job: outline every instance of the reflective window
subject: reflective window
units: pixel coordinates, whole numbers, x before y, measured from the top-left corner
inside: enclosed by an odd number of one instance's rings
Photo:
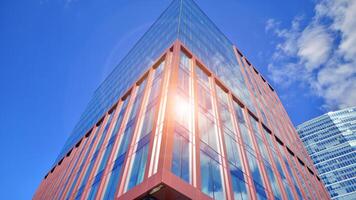
[[[262,158],[268,162],[270,162],[268,155],[268,151],[266,145],[261,138],[257,137],[255,137],[259,148],[261,153]]]
[[[247,184],[245,181],[244,174],[240,169],[233,166],[230,166],[230,176],[231,174],[232,187],[234,195],[234,199],[237,200],[245,200],[249,199],[248,197],[247,188]]]
[[[244,114],[243,109],[237,102],[233,101],[234,105],[235,112],[236,118],[238,122],[238,123],[242,125],[243,123],[247,127],[245,118]]]
[[[228,98],[229,98],[227,93],[218,85],[216,85],[216,91],[218,99],[218,101],[226,106],[230,105],[229,104],[228,102]]]
[[[204,85],[204,86],[209,87],[209,78],[207,74],[198,66],[196,66],[196,72],[197,80]]]
[[[78,158],[82,157],[85,152],[87,146],[86,146],[89,140],[89,138],[85,138],[83,144],[82,149],[81,149],[77,159],[76,159],[74,164],[64,184],[60,191],[58,198],[60,199],[64,193],[64,190],[68,187],[68,183],[69,183],[71,177],[75,175],[74,171],[77,167],[78,164],[80,164],[80,159]]]
[[[238,147],[239,143],[237,143],[233,137],[229,134],[225,133],[224,136],[225,143],[226,147],[226,151],[228,160],[228,162],[232,164],[236,167],[243,171],[242,163],[239,152]]]
[[[276,200],[282,200],[282,197],[280,189],[275,174],[272,169],[272,166],[265,161],[264,164],[269,181],[272,188],[273,193]]]
[[[113,198],[114,195],[116,191],[117,186],[120,182],[120,175],[122,167],[123,162],[124,162],[129,145],[132,139],[133,133],[136,123],[136,116],[138,111],[139,105],[141,105],[143,89],[140,89],[145,87],[146,81],[145,79],[138,87],[139,87],[136,98],[135,98],[132,106],[131,111],[128,111],[130,115],[124,131],[120,136],[118,148],[116,152],[115,151],[115,156],[114,161],[115,163],[108,177],[109,177],[109,183],[104,194],[105,199],[108,198]],[[129,102],[129,97],[125,101]],[[125,106],[126,102],[124,102]]]
[[[109,178],[110,176],[109,181],[106,187],[106,191],[104,193],[103,199],[113,199],[118,185],[120,181],[120,175],[123,163],[125,158],[125,154],[123,154],[115,160],[114,165],[111,171],[108,176]]]
[[[257,181],[257,183],[262,186],[264,185],[263,183],[262,176],[259,169],[258,164],[257,158],[251,152],[247,151],[246,150],[246,154],[248,158],[248,162],[250,170],[252,177],[256,183]]]
[[[174,108],[175,116],[175,120],[181,125],[187,129],[190,130],[191,119],[191,115],[193,108],[193,106],[191,106],[189,100],[181,95],[178,94],[175,100],[175,110]]]
[[[181,52],[180,55],[180,67],[183,68],[184,68],[189,71],[190,70],[191,62],[189,57],[183,52]]]
[[[145,114],[143,124],[141,130],[141,132],[139,136],[139,140],[143,139],[143,137],[144,137],[152,132],[153,127],[154,123],[156,110],[157,110],[156,105],[151,106],[153,107],[148,108],[148,109]]]
[[[189,183],[191,182],[190,163],[190,154],[191,156],[188,131],[183,128],[176,128],[176,130],[174,134],[173,155],[172,162],[172,172],[177,176]]]
[[[239,104],[234,101],[234,107],[236,119],[238,123],[240,129],[240,133],[244,143],[251,151],[254,151],[254,147],[252,141],[250,137],[250,134],[248,129],[248,125],[246,122],[245,116],[243,110],[243,109]]]
[[[212,101],[210,91],[206,88],[200,84],[197,84],[197,99],[199,106],[208,112],[213,113],[212,108]]]
[[[143,145],[143,146],[135,152],[133,164],[132,164],[131,168],[129,181],[127,185],[126,191],[130,189],[143,181],[144,177],[145,170],[146,166],[148,149],[149,145],[149,140],[147,140],[147,143],[141,145]]]
[[[261,173],[259,169],[257,158],[249,151],[246,151],[247,159],[248,157],[248,162],[250,170],[254,183],[254,184],[257,194],[256,194],[258,199],[267,199],[266,192],[265,194],[265,189],[263,179]]]
[[[190,66],[185,67],[181,64],[179,68],[179,79],[177,96],[176,96],[174,104],[175,108],[174,109],[175,126],[174,135],[173,142],[174,140],[173,149],[172,164],[171,169],[172,173],[179,177],[187,183],[191,183],[192,172],[191,169],[192,143],[191,145],[192,135],[192,127],[193,119],[192,121],[193,107],[193,100],[190,93],[191,89],[191,77]],[[185,57],[180,59],[190,59]],[[186,63],[188,61],[183,61]]]
[[[213,159],[209,156],[203,151],[200,151],[200,156],[201,182],[202,192],[203,192],[212,198],[218,200],[225,199],[225,197],[221,172],[221,167],[220,163]]]
[[[126,110],[128,102],[129,102],[129,96],[124,102],[120,111],[119,116],[118,116],[115,124],[113,133],[108,141],[107,147],[106,147],[104,155],[100,165],[99,164],[98,173],[102,171],[103,170],[112,151],[113,147],[113,145],[116,139],[118,134],[117,132],[120,126]]]
[[[294,187],[297,193],[299,199],[302,199],[302,195],[298,186],[295,178],[287,159],[284,149],[284,147],[280,145],[278,145],[278,146],[283,158],[283,161],[287,170],[286,174],[288,174],[291,178],[293,182]],[[290,187],[288,184],[288,188]]]
[[[227,158],[230,170],[231,179],[232,183],[232,187],[234,194],[235,199],[248,199],[247,188],[245,181],[244,173],[244,169],[242,163],[239,152],[238,147],[239,144],[235,141],[231,135],[225,132],[224,137],[226,148]]]
[[[132,159],[128,177],[129,177],[126,187],[125,191],[126,191],[139,184],[143,181],[146,169],[146,164],[148,157],[148,151],[152,130],[155,122],[155,118],[157,110],[157,102],[156,98],[152,98],[156,95],[152,96],[152,92],[156,92],[154,90],[150,90],[149,98],[145,108],[145,112],[142,117],[143,119],[142,125],[138,131],[138,136],[137,136],[135,145],[136,151],[132,157]],[[157,82],[153,83],[160,86],[157,87],[160,88],[161,82],[161,78],[153,78]],[[154,71],[154,77],[157,73],[157,70]]]
[[[105,139],[110,125],[112,120],[113,114],[112,112],[110,115],[109,113],[108,119],[104,127],[104,129],[102,133],[101,134],[100,139],[96,147],[92,157],[90,161],[89,165],[85,172],[76,196],[76,199],[79,199],[81,196],[85,187],[88,183],[89,177],[92,172],[93,169],[98,157],[100,150],[101,152],[101,147]]]
[[[216,125],[213,119],[211,119],[205,114],[200,111],[198,114],[198,123],[199,133],[201,141],[202,141],[208,145],[212,148],[217,152],[219,152],[218,145],[218,144]]]
[[[254,147],[251,139],[250,133],[247,127],[243,125],[241,125],[240,128],[241,132],[241,136],[245,145],[252,151],[254,151]]]
[[[230,111],[227,109],[229,108],[224,105],[226,104],[221,104],[220,101],[218,103],[219,113],[221,124],[223,127],[229,130],[233,133],[234,131],[232,117]]]
[[[181,68],[179,68],[178,71],[178,87],[182,93],[186,94],[184,95],[189,95],[189,91],[190,77],[189,73],[185,70]]]
[[[93,136],[92,140],[87,150],[86,151],[85,155],[77,172],[75,175],[75,177],[67,194],[66,195],[65,199],[69,198],[73,191],[82,171],[84,168],[84,166],[89,156],[90,152],[93,147],[96,140],[98,136],[98,134],[97,133],[100,128],[100,127],[101,126],[97,127],[96,131]]]
[[[255,118],[250,115],[250,119],[252,127],[252,128],[254,132],[257,136],[261,137],[261,136],[258,126],[258,122]]]

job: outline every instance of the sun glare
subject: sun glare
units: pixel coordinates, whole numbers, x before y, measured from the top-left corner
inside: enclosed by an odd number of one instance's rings
[[[185,120],[189,119],[190,115],[189,114],[191,109],[191,105],[189,103],[186,99],[182,97],[177,95],[175,102],[175,107],[174,109],[175,113],[179,119],[184,120],[185,118]]]

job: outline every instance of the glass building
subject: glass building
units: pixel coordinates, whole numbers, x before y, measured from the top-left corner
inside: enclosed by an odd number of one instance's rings
[[[301,138],[319,173],[320,177],[324,183],[332,199],[339,200],[351,200],[356,199],[356,107],[354,107],[332,112],[330,112],[303,123],[296,128]]]
[[[329,199],[328,194],[318,176],[316,170],[274,89],[250,62],[214,24],[192,0],[174,0],[97,89],[53,166],[46,175],[34,195],[34,199],[195,199]]]

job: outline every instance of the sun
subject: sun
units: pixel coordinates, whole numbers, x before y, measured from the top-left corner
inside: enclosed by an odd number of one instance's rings
[[[178,121],[182,122],[185,121],[189,121],[190,117],[190,112],[191,114],[192,107],[189,102],[186,98],[182,97],[179,95],[177,95],[175,99],[174,106],[174,111]]]

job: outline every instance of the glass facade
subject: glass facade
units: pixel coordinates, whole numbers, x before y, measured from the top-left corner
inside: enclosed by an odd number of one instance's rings
[[[247,59],[220,31],[192,0],[174,0],[128,54],[98,88],[83,115],[66,144],[55,165],[45,177],[35,194],[33,199],[217,199],[330,199],[323,185],[318,178],[316,171],[274,90]]]
[[[356,199],[356,151],[355,147],[356,137],[356,107],[353,107],[342,110],[328,113],[303,123],[297,127],[298,132],[304,144],[318,171],[321,178],[330,194],[331,198],[337,200],[341,200]]]

